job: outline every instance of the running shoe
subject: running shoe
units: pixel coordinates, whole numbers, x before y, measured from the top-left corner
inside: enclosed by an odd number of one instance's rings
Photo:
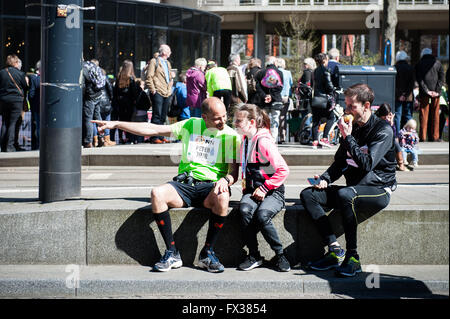
[[[240,270],[247,271],[253,269],[262,265],[263,263],[263,258],[260,256],[255,258],[254,256],[250,255],[248,255],[240,265],[239,263],[238,269]]]
[[[166,272],[173,268],[175,269],[178,268],[182,267],[182,261],[179,252],[175,252],[170,250],[166,250],[164,255],[159,262],[154,265],[153,270],[156,271],[162,272]]]
[[[286,272],[290,271],[290,264],[284,254],[279,254],[281,255],[276,255],[271,259],[270,263],[274,268],[276,270],[280,272]]]
[[[317,141],[313,141],[312,144],[312,149],[317,149],[319,144],[319,142]]]
[[[356,275],[357,273],[361,273],[362,271],[361,264],[359,258],[359,256],[349,256],[351,257],[346,257],[345,259],[340,266],[336,268],[335,272],[336,276],[345,277],[352,277]]]
[[[345,250],[341,248],[338,249],[333,251],[330,251],[327,253],[320,259],[314,262],[308,263],[308,267],[314,270],[320,270],[318,271],[327,270],[338,267],[343,261],[345,257]]]
[[[319,143],[321,146],[330,148],[332,147],[328,140],[329,139],[323,138],[321,139],[320,139]]]
[[[222,272],[224,271],[224,267],[220,262],[216,255],[215,255],[214,251],[210,250],[206,250],[206,256],[204,259],[200,254],[200,258],[198,263],[198,267],[205,269],[209,272],[217,273]]]

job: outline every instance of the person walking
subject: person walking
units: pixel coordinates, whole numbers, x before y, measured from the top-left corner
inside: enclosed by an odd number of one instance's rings
[[[442,64],[434,57],[430,48],[424,48],[421,53],[421,58],[415,68],[416,75],[416,79],[419,85],[419,97],[420,109],[419,118],[420,124],[419,135],[420,141],[426,141],[429,122],[431,126],[431,136],[428,136],[428,141],[434,142],[439,140],[439,100],[441,92],[441,89],[444,83],[444,70]]]
[[[207,64],[206,58],[199,58],[194,61],[194,66],[189,69],[186,73],[186,85],[187,93],[186,104],[190,110],[190,117],[194,117],[201,118],[201,106],[202,102],[206,99],[206,94],[207,88],[205,76],[205,71]]]
[[[30,101],[31,119],[32,123],[31,128],[32,128],[31,133],[31,150],[38,150],[39,148],[40,112],[40,68],[41,64],[40,60],[36,63],[35,70],[35,74],[29,76],[30,88],[28,95],[29,103]]]
[[[397,73],[396,72],[395,105],[395,112],[394,123],[397,133],[400,132],[401,127],[403,127],[406,122],[413,117],[413,93],[415,77],[414,69],[408,62],[408,55],[403,50],[396,53],[396,62],[395,66]]]
[[[124,60],[121,67],[113,90],[114,102],[117,109],[119,121],[132,121],[132,116],[135,111],[136,102],[138,97],[138,88],[135,79],[134,66],[132,61],[128,60]],[[131,133],[119,131],[119,141],[123,144],[132,142],[134,138]]]
[[[90,148],[94,147],[93,134],[93,126],[91,120],[95,119],[97,120],[101,120],[100,110],[102,91],[106,82],[106,77],[101,70],[97,63],[98,63],[97,59],[92,61],[84,61],[82,70],[83,78],[83,110],[82,133],[82,144],[84,148]]]
[[[226,69],[222,67],[219,67],[215,61],[208,61],[205,77],[207,85],[207,90],[209,97],[217,97],[222,100],[226,108],[228,113],[230,108],[231,103],[232,93],[232,84],[230,78]]]
[[[283,88],[283,75],[276,65],[277,57],[271,56],[267,59],[266,68],[257,73],[256,78],[256,87],[258,98],[260,102],[258,106],[265,110],[269,117],[271,126],[270,131],[276,143],[278,139],[278,135],[281,111],[283,107],[281,92]]]
[[[286,61],[282,58],[277,58],[277,65],[278,69],[282,72],[283,76],[283,88],[281,94],[283,105],[280,115],[279,138],[278,144],[286,143],[287,123],[287,119],[288,111],[294,109],[291,107],[292,103],[291,97],[292,95],[292,90],[293,82],[292,75],[291,71],[285,69],[286,67]]]
[[[22,113],[24,110],[24,104],[26,101],[27,92],[29,87],[28,84],[29,81],[25,73],[21,71],[22,66],[22,62],[18,56],[13,54],[7,56],[6,63],[6,67],[0,70],[0,110],[2,117],[2,123],[0,135],[1,152],[6,152],[25,151],[18,145],[18,135],[22,119]]]
[[[230,107],[229,114],[229,118],[232,122],[232,118],[234,115],[235,108],[240,106],[247,102],[248,98],[247,93],[247,83],[241,69],[241,60],[240,55],[235,53],[231,53],[229,57],[229,65],[227,68],[228,74],[230,78],[232,86],[232,94]]]
[[[315,60],[317,64],[317,67],[314,71],[314,96],[312,100],[312,138],[313,140],[312,145],[314,149],[318,147],[319,143],[323,147],[332,147],[328,139],[328,134],[335,120],[335,115],[333,111],[335,100],[333,95],[334,91],[334,86],[331,78],[331,74],[328,68],[328,57],[325,53],[320,53],[315,56]],[[322,118],[326,118],[326,124],[324,129],[322,138],[319,141],[319,128]],[[317,99],[320,103],[315,102]]]
[[[173,76],[171,73],[171,65],[168,59],[171,55],[171,50],[169,46],[163,43],[159,48],[159,55],[151,60],[147,70],[146,79],[145,83],[149,90],[152,102],[152,114],[151,123],[161,125],[165,123],[167,117],[169,98],[172,94]],[[153,136],[150,140],[151,143],[158,144],[167,143],[169,142],[164,136]]]

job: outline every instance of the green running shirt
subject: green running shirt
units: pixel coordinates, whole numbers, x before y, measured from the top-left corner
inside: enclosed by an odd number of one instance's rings
[[[198,180],[208,180],[217,181],[228,173],[230,164],[238,160],[240,145],[241,140],[239,134],[227,125],[220,131],[216,129],[207,129],[203,118],[191,118],[171,125],[172,132],[173,136],[182,141],[182,154],[178,170],[178,174],[185,172],[191,172],[193,177]]]

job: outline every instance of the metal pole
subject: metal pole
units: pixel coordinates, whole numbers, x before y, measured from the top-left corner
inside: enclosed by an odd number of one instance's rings
[[[39,183],[39,198],[43,203],[63,200],[81,195],[81,168],[82,96],[81,79],[83,40],[83,25],[82,12],[78,9],[83,6],[83,0],[41,0],[41,19],[41,106],[40,119],[41,123],[40,134]]]

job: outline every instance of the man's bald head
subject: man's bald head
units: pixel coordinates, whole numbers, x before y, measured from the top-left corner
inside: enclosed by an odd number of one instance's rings
[[[226,108],[222,100],[216,97],[212,97],[205,99],[202,103],[201,107],[202,111],[202,117],[206,124],[207,128],[216,128],[222,130],[226,122],[227,115]]]

